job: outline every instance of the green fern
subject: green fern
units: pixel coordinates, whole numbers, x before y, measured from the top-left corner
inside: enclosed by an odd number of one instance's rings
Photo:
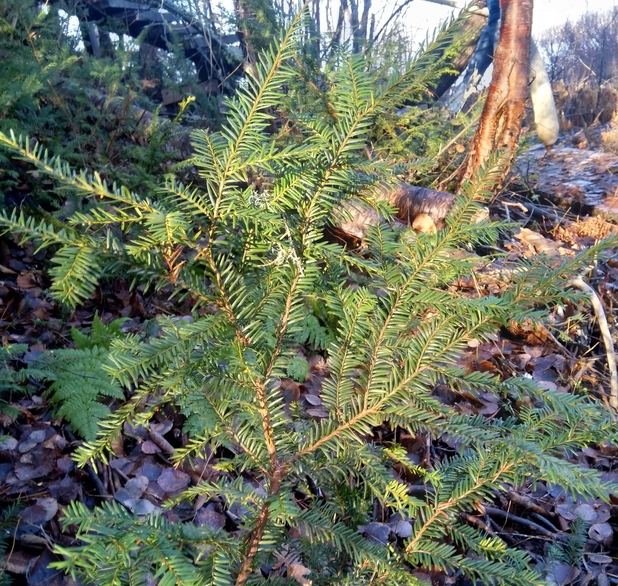
[[[107,325],[102,323],[97,312],[94,316],[90,332],[86,334],[76,328],[71,328],[71,336],[75,344],[78,349],[87,349],[96,347],[100,347],[108,349],[113,341],[122,337],[123,335],[121,328],[128,318],[119,318],[112,321]]]
[[[0,373],[2,380],[0,384],[0,392],[9,390],[19,392],[26,391],[28,380],[50,383],[47,387],[46,393],[55,409],[55,416],[63,418],[70,423],[74,431],[86,439],[93,439],[97,436],[99,422],[111,413],[109,409],[102,401],[110,398],[123,399],[124,394],[119,383],[107,374],[104,367],[108,360],[109,346],[113,340],[121,336],[120,328],[125,319],[115,320],[108,325],[104,325],[95,313],[90,337],[73,327],[71,333],[77,349],[48,350],[35,360],[30,362],[26,368],[17,369],[11,366],[12,361],[23,356],[28,347],[24,345],[15,345],[0,349]]]
[[[446,572],[455,568],[483,584],[537,585],[541,580],[526,554],[464,522],[460,513],[492,498],[507,485],[542,479],[584,496],[607,498],[610,488],[596,473],[563,460],[564,451],[616,437],[616,426],[601,404],[591,398],[542,391],[529,379],[501,380],[485,373],[466,373],[454,365],[471,340],[483,340],[511,321],[542,320],[544,306],[577,295],[566,292],[568,280],[617,242],[601,243],[558,265],[548,266],[543,256],[521,264],[505,294],[471,299],[449,288],[454,279],[473,270],[478,258],[464,252],[479,244],[492,243],[504,225],[472,222],[482,202],[490,198],[501,171],[493,161],[459,193],[441,232],[423,235],[382,224],[370,231],[364,257],[325,241],[322,233],[343,201],[355,198],[376,206],[376,194],[394,179],[394,169],[382,161],[368,160],[363,150],[376,115],[419,88],[424,60],[378,85],[360,58],[342,58],[331,89],[334,118],[306,117],[295,129],[303,139],[285,146],[268,132],[284,90],[297,74],[290,64],[304,30],[300,14],[279,44],[264,55],[253,78],[228,103],[229,120],[220,132],[196,131],[193,164],[201,175],[197,187],[169,181],[149,199],[72,169],[15,138],[0,135],[1,142],[49,176],[90,200],[88,209],[69,218],[70,231],[16,215],[0,218],[0,225],[46,246],[60,245],[52,292],[70,306],[85,298],[99,275],[123,272],[141,284],[192,299],[199,310],[194,323],[161,318],[159,335],[144,340],[133,335],[113,340],[101,371],[111,386],[104,390],[98,373],[90,373],[97,397],[129,388],[132,397],[100,423],[98,436],[77,450],[77,462],[106,461],[111,443],[126,422],[146,425],[163,406],[171,405],[186,416],[187,444],[172,457],[176,464],[217,453],[218,480],[196,484],[165,506],[172,507],[179,500],[214,500],[225,508],[243,511],[236,524],[242,539],[223,531],[215,534],[184,523],[168,524],[160,514],[137,518],[112,503],[91,512],[79,503],[67,508],[63,523],[78,526],[79,547],[56,549],[66,557],[55,566],[102,585],[144,583],[150,574],[164,584],[263,584],[260,568],[271,566],[285,548],[309,568],[314,585],[345,583],[394,583],[410,567],[432,567]],[[460,443],[459,454],[436,461],[433,470],[410,468],[426,486],[425,498],[411,496],[396,472],[408,461],[401,447],[387,441],[370,441],[379,426],[437,440],[447,435]],[[296,356],[300,340],[328,355],[330,374],[323,380],[320,399],[327,416],[315,418],[298,402],[286,405],[280,379],[299,372]],[[437,384],[446,384],[456,393],[494,392],[502,398],[502,416],[491,419],[460,413],[433,394]],[[383,544],[371,542],[357,529],[373,520],[373,506],[410,520],[410,535]],[[68,285],[79,280],[83,265],[65,260],[80,246],[96,255],[81,289]],[[253,189],[248,172],[264,178],[263,187]]]
[[[56,408],[56,415],[67,420],[78,434],[87,439],[94,439],[98,431],[98,422],[109,414],[109,408],[99,400],[106,398],[124,399],[124,395],[120,385],[105,373],[102,367],[107,359],[108,351],[103,347],[96,346],[86,349],[69,349],[53,351],[48,353],[50,378],[53,382],[47,392],[51,402]]]
[[[553,543],[549,544],[546,561],[548,566],[553,562],[560,562],[576,568],[581,568],[583,559],[585,554],[585,549],[587,538],[587,533],[590,525],[578,517],[570,525],[570,534],[566,535],[563,543]]]
[[[19,504],[12,504],[4,508],[0,513],[0,586],[9,586],[13,583],[13,579],[9,574],[6,566],[7,562],[7,554],[10,549],[9,545],[14,538],[15,527],[18,521],[17,514],[20,508]]]
[[[309,364],[305,358],[298,356],[291,359],[288,365],[287,370],[287,375],[291,378],[299,382],[304,382],[309,374]]]
[[[11,363],[23,355],[28,349],[27,345],[23,344],[15,344],[13,345],[0,347],[0,371],[3,375],[0,379],[0,395],[10,391],[17,391],[21,390],[20,382],[23,382],[23,377],[19,376],[15,368],[13,368]]]

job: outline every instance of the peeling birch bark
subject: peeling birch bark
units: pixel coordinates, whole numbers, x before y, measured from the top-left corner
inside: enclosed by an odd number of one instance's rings
[[[495,54],[493,77],[479,126],[475,135],[461,182],[471,179],[495,151],[501,151],[505,176],[513,161],[520,133],[528,87],[528,80],[532,19],[533,0],[500,0],[502,22],[500,38]]]

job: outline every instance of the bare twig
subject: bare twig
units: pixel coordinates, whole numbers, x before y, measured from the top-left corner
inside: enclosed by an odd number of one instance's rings
[[[85,468],[91,480],[95,486],[98,492],[98,496],[105,497],[109,497],[109,494],[107,490],[99,477],[92,466],[90,464],[86,464]]]
[[[393,11],[390,16],[375,36],[371,41],[376,44],[379,38],[385,31],[392,21],[414,0],[405,0],[402,4]]]
[[[508,497],[510,501],[525,508],[533,511],[542,515],[549,514],[544,508],[537,504],[529,497],[525,495],[520,494],[513,490],[508,491]]]
[[[555,539],[560,539],[564,537],[563,535],[554,533],[537,523],[528,519],[515,515],[497,508],[484,506],[485,512],[492,517],[527,527],[537,532],[541,535]]]
[[[460,513],[460,517],[470,523],[478,527],[484,531],[495,538],[496,534],[491,527],[480,518],[470,514],[466,513]]]
[[[608,367],[610,372],[610,380],[611,394],[609,400],[610,405],[613,409],[618,411],[618,371],[616,363],[616,357],[613,343],[606,316],[603,306],[599,297],[595,290],[585,282],[581,276],[579,276],[569,281],[569,285],[575,287],[588,294],[595,314],[606,350]]]
[[[484,511],[491,517],[502,520],[505,522],[511,522],[535,531],[542,536],[550,539],[553,541],[558,541],[563,542],[568,539],[568,535],[562,532],[557,532],[550,531],[541,525],[528,519],[512,514],[508,511],[504,511],[500,509],[483,505]],[[586,538],[586,545],[595,548],[597,544],[591,539]],[[533,535],[529,535],[528,538],[538,538],[538,536]],[[502,531],[497,531],[498,534],[503,535]]]
[[[148,433],[150,440],[165,453],[172,456],[176,454],[176,449],[160,434],[150,429]]]
[[[531,513],[531,517],[535,519],[549,530],[555,532],[559,532],[560,530],[552,523],[542,515],[537,513],[532,512],[534,513]]]
[[[542,332],[546,334],[553,342],[562,353],[563,355],[572,360],[575,360],[576,356],[567,349],[554,335],[547,327],[540,323],[540,328]]]

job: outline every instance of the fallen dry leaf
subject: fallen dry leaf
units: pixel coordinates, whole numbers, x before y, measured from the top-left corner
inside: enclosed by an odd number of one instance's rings
[[[548,582],[553,586],[567,586],[573,583],[577,579],[580,574],[580,570],[565,563],[553,562],[547,567],[547,574]]]
[[[371,541],[385,545],[387,544],[391,531],[391,527],[385,523],[371,522],[370,524],[358,526],[358,531],[366,536]]]
[[[526,228],[521,228],[519,232],[514,235],[519,241],[527,247],[529,252],[533,254],[545,254],[551,257],[560,255],[559,249],[560,247],[558,243],[545,237],[538,233]]]
[[[287,577],[292,578],[298,582],[302,586],[312,586],[312,581],[304,577],[312,571],[310,569],[299,563],[292,563],[287,566]]]
[[[599,523],[593,524],[590,528],[588,532],[589,537],[593,540],[604,545],[609,546],[611,543],[613,535],[613,529],[609,523],[603,522],[605,523]]]
[[[58,504],[55,498],[38,498],[34,505],[28,507],[19,513],[19,517],[24,523],[32,525],[42,525],[52,519],[56,514],[58,510]]]
[[[302,564],[301,564],[297,555],[288,552],[287,548],[284,548],[281,552],[274,554],[278,562],[273,566],[273,570],[278,570],[285,566],[287,577],[292,578],[302,586],[312,586],[312,581],[304,577],[312,571]]]
[[[158,484],[169,496],[177,494],[183,490],[189,485],[190,479],[189,475],[175,468],[166,468],[157,479]]]

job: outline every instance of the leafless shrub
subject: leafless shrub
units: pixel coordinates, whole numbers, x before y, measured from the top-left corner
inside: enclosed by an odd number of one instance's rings
[[[601,147],[603,151],[618,154],[618,119],[609,128],[609,129],[601,133]]]
[[[554,95],[559,115],[561,130],[566,131],[576,128],[587,128],[598,123],[606,125],[618,114],[618,6],[610,10],[603,12],[585,14],[578,21],[551,28],[544,32],[537,41],[547,66],[548,72],[554,88]]]
[[[613,120],[618,115],[618,90],[615,85],[606,84],[600,87],[598,100],[599,122],[602,124],[606,124]]]
[[[618,6],[604,12],[590,13],[584,14],[576,23],[568,22],[563,25],[547,29],[537,40],[547,64],[549,76],[552,81],[562,80],[570,87],[589,81],[599,86],[618,77]]]

